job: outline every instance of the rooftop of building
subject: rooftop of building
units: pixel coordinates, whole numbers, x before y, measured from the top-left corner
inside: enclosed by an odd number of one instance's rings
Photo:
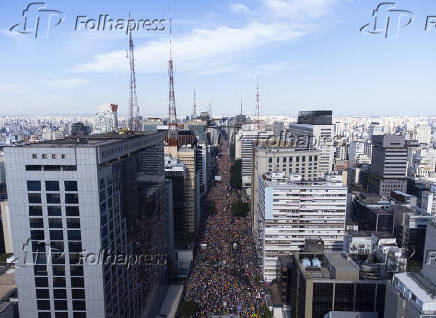
[[[399,280],[403,284],[420,300],[424,303],[429,302],[436,302],[436,286],[427,278],[419,272],[405,272],[399,273],[394,275],[394,278]]]
[[[14,292],[16,288],[15,275],[13,271],[6,266],[1,265],[0,270],[0,299],[4,299],[4,298],[9,296],[10,295]]]
[[[77,137],[69,137],[62,139],[46,141],[42,141],[37,143],[28,143],[16,145],[17,147],[36,148],[66,148],[64,147],[73,148],[94,147],[106,145],[126,140],[138,139],[147,136],[156,135],[160,132],[134,132],[120,133],[112,132],[114,133],[97,134],[85,136]]]
[[[388,204],[390,202],[388,201],[383,199],[383,197],[377,194],[364,192],[359,192],[359,196],[358,201],[363,205],[374,205],[382,203],[384,203]]]
[[[256,151],[263,151],[267,153],[282,153],[287,152],[285,153],[292,152],[306,152],[313,155],[317,155],[320,154],[320,150],[314,149],[307,149],[294,147],[286,146],[270,146],[260,145],[256,147]],[[283,141],[282,139],[281,143],[285,143],[284,139]]]
[[[354,280],[359,280],[359,272],[360,268],[346,253],[340,252],[325,251],[323,252],[313,252],[305,253],[307,252],[294,253],[294,257],[299,261],[299,265],[300,271],[304,273],[306,279],[327,279]]]
[[[359,266],[350,258],[344,253],[334,252],[325,252],[324,254],[329,262],[330,266],[333,266],[336,270],[337,271],[353,271],[359,270]]]
[[[348,233],[353,237],[371,237],[373,234],[379,238],[393,238],[393,237],[392,233],[379,231],[372,231],[354,230],[349,230]]]

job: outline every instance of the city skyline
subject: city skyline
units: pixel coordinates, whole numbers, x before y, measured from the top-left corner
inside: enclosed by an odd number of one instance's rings
[[[256,77],[259,76],[261,99],[261,115],[296,114],[297,110],[332,109],[336,115],[383,116],[392,113],[399,115],[435,115],[431,106],[433,70],[430,52],[435,45],[431,38],[436,31],[425,29],[427,16],[436,14],[429,1],[397,1],[396,8],[411,11],[415,19],[409,26],[401,28],[398,38],[386,38],[359,32],[360,27],[372,22],[372,11],[377,9],[378,1],[365,2],[332,0],[312,1],[259,0],[254,2],[225,1],[217,4],[192,1],[170,4],[173,21],[176,105],[180,114],[191,114],[193,106],[193,89],[197,89],[199,111],[205,111],[211,101],[213,115],[231,115],[239,112],[240,97],[242,96],[244,113],[253,114],[255,110]],[[135,43],[139,105],[143,115],[166,115],[167,104],[168,16],[168,2],[142,3],[130,0],[127,5],[105,3],[106,8],[78,1],[74,4],[46,2],[47,8],[61,11],[65,18],[60,25],[50,28],[48,36],[35,39],[32,35],[16,34],[9,31],[12,26],[23,21],[22,12],[29,3],[24,1],[2,4],[0,30],[0,36],[7,50],[2,51],[4,79],[0,81],[0,91],[2,96],[1,115],[38,114],[68,113],[73,114],[94,113],[98,106],[107,102],[120,104],[120,115],[127,114],[128,90],[128,60],[124,57],[128,44],[126,35],[120,31],[112,32],[83,30],[73,31],[78,15],[94,19],[106,14],[113,18],[128,18],[129,9],[134,19],[147,18],[165,19],[166,30],[159,32],[141,30],[133,33]]]

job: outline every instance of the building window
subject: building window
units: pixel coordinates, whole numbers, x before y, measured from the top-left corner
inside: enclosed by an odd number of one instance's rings
[[[67,227],[70,228],[80,228],[80,219],[78,218],[68,218],[67,221]]]
[[[65,276],[65,266],[63,265],[53,265],[52,268],[53,272],[53,276]]]
[[[37,154],[32,154],[32,159],[37,159],[38,158]]]
[[[63,239],[63,231],[61,230],[50,230],[50,240],[58,240],[62,241]]]
[[[54,302],[55,306],[55,310],[67,310],[67,301],[65,300],[55,300]]]
[[[65,191],[77,191],[78,187],[77,189],[77,181],[65,181],[64,183],[65,187]]]
[[[48,287],[48,278],[46,277],[35,277],[35,286],[38,287]]]
[[[61,206],[49,206],[47,207],[48,215],[49,216],[60,216],[62,215],[61,210]]]
[[[42,216],[42,206],[29,206],[29,216]]]
[[[47,193],[46,195],[47,203],[50,204],[59,204],[60,202],[60,194],[58,193]]]
[[[38,318],[51,318],[51,313],[49,312],[38,312]]]
[[[30,227],[31,228],[44,228],[43,221],[43,219],[41,218],[31,218],[29,219]]]
[[[65,159],[66,157],[65,153],[64,155],[63,153],[61,156],[62,159]]]
[[[83,276],[83,266],[81,265],[71,265],[70,268],[70,275],[73,276]]]
[[[31,239],[34,240],[44,240],[44,231],[42,230],[31,230]]]
[[[65,194],[65,203],[68,204],[77,204],[78,202],[78,194],[74,193],[69,193]]]
[[[73,241],[80,241],[81,239],[81,231],[79,230],[68,230],[68,240]]]
[[[79,207],[77,206],[66,206],[66,216],[79,216]]]
[[[52,228],[62,228],[62,219],[60,218],[50,218],[49,221],[49,227]]]
[[[40,310],[50,310],[50,301],[48,300],[38,300],[37,303],[37,309]]]
[[[57,299],[66,299],[67,297],[66,293],[66,289],[53,289],[54,298]]]
[[[40,171],[42,170],[42,166],[40,165],[26,165],[25,167],[26,171]]]
[[[76,277],[72,277],[71,280],[71,284],[72,288],[84,288],[84,278]],[[75,290],[79,292],[82,291],[83,293],[83,297],[84,295],[84,291],[82,290]],[[82,297],[74,297],[74,295],[73,294],[73,298],[77,298],[82,299]]]
[[[47,191],[59,191],[59,182],[57,181],[47,181],[45,182],[46,190]]]
[[[82,250],[82,246],[81,242],[70,242],[68,243],[69,247],[69,251],[72,252],[81,252]]]
[[[56,154],[52,154],[52,159],[56,159]]]
[[[39,181],[27,181],[27,190],[30,191],[41,191],[41,182]]]
[[[65,277],[53,277],[53,287],[66,287],[66,281]]]
[[[49,296],[49,290],[47,289],[36,289],[36,297],[39,298],[45,299],[46,297],[48,300]]]
[[[73,300],[73,310],[86,310],[86,305],[85,301],[81,300]]]
[[[42,154],[42,159],[47,159],[47,154]]]

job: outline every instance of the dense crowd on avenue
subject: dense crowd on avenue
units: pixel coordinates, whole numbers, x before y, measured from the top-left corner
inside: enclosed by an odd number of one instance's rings
[[[205,317],[209,314],[238,314],[242,317],[258,317],[256,314],[261,306],[265,305],[265,292],[254,244],[250,231],[249,218],[233,217],[230,208],[231,202],[238,199],[236,191],[232,190],[229,184],[231,163],[226,142],[222,146],[222,153],[219,160],[219,174],[222,178],[221,182],[217,182],[209,193],[208,198],[216,205],[216,212],[207,219],[204,232],[202,236],[186,287],[185,296],[186,301],[192,300],[199,306],[195,317]]]

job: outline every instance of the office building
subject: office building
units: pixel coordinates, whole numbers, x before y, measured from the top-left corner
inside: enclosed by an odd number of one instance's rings
[[[165,294],[166,286],[167,220],[163,149],[163,135],[159,133],[138,133],[126,135],[113,134],[95,135],[5,148],[5,156],[10,217],[14,254],[22,266],[17,266],[15,274],[18,290],[20,317],[150,317],[155,315]],[[137,264],[125,262],[128,255],[136,255]],[[119,255],[125,256],[120,263]]]
[[[297,123],[299,124],[320,125],[331,125],[332,123],[332,111],[300,111],[299,110]]]
[[[369,127],[369,140],[372,140],[373,136],[378,135],[383,135],[384,131],[384,129],[382,125],[378,122],[372,122]],[[387,131],[386,133],[388,133]]]
[[[200,219],[200,200],[199,183],[200,183],[197,164],[197,144],[191,145],[184,145],[180,147],[176,146],[165,146],[164,151],[166,155],[169,155],[173,158],[177,158],[179,162],[184,164],[186,168],[185,175],[184,204],[185,202],[185,217],[184,222],[186,235],[190,237],[192,241],[197,232]]]
[[[162,130],[168,130],[168,128],[167,123],[162,120],[161,118],[145,118],[143,121],[143,130],[146,131],[153,131],[151,132]]]
[[[284,132],[284,122],[280,121],[275,121],[273,124],[273,133],[276,138],[280,138],[280,137]]]
[[[315,238],[321,240],[326,250],[342,251],[345,231],[345,224],[347,200],[347,187],[335,182],[303,182],[299,176],[286,177],[285,173],[267,173],[259,177],[257,213],[257,241],[256,241],[259,257],[261,261],[264,279],[270,281],[276,278],[279,266],[278,257],[292,254],[293,252],[303,250],[306,240]]]
[[[331,111],[316,111],[312,112],[299,112],[298,121],[297,123],[292,123],[289,125],[290,139],[296,138],[297,142],[297,147],[309,149],[319,149],[321,152],[319,159],[319,171],[325,175],[333,171],[334,155],[335,149],[333,145],[334,131],[334,126],[331,121]]]
[[[174,234],[174,240],[175,248],[181,249],[186,247],[187,233],[185,226],[185,220],[186,216],[185,211],[185,181],[187,170],[186,165],[179,161],[179,160],[168,155],[165,155],[165,175],[167,179],[171,180],[173,205],[173,217],[174,227],[172,231]]]
[[[432,215],[436,215],[436,185],[432,185],[430,189],[430,191],[423,191],[422,196],[421,204],[421,208],[427,213]]]
[[[385,302],[385,280],[375,279],[364,279],[360,278],[361,268],[350,258],[345,253],[333,252],[321,252],[315,253],[297,252],[293,254],[291,274],[291,317],[298,318],[322,318],[331,311],[346,311],[377,313],[382,316],[384,312]]]
[[[257,210],[258,198],[256,194],[258,193],[258,183],[259,177],[263,176],[266,172],[284,172],[287,177],[296,174],[301,175],[303,180],[317,180],[320,176],[318,169],[318,163],[320,152],[319,150],[308,150],[291,148],[269,147],[255,147],[252,160],[253,165],[252,169],[252,177],[253,182],[250,190],[252,231],[255,237],[257,236],[257,230],[255,220],[257,220]]]
[[[394,214],[388,210],[391,206],[389,201],[383,200],[379,195],[363,193],[360,197],[356,198],[352,203],[352,212],[351,216],[353,221],[358,224],[359,230],[364,231],[387,232],[393,234],[394,232]]]
[[[422,124],[415,127],[414,134],[415,139],[421,144],[430,144],[431,140],[432,130],[431,126]]]
[[[184,122],[184,128],[188,130],[192,130],[197,137],[199,143],[201,143],[205,144],[208,142],[207,133],[207,129],[208,123],[207,121],[195,120],[191,120],[193,121]]]
[[[373,137],[373,149],[371,167],[371,175],[368,181],[368,186],[370,191],[378,194],[386,198],[390,198],[391,191],[399,191],[406,192],[407,184],[407,149],[405,146],[405,140],[403,136],[389,135],[377,135]]]
[[[236,137],[236,146],[235,144],[236,158],[243,160],[242,161],[242,182],[244,188],[249,188],[252,182],[252,178],[253,156],[254,148],[267,142],[275,143],[276,139],[271,131],[244,130],[240,130]]]
[[[71,125],[71,129],[70,134],[71,137],[81,137],[89,135],[91,132],[91,128],[83,123],[81,122],[76,122]]]
[[[385,318],[395,318],[400,317],[415,318],[436,317],[436,268],[434,254],[436,247],[436,225],[433,219],[427,226],[424,255],[422,263],[424,268],[419,272],[406,272],[395,274],[392,282],[387,283],[386,291]]]

